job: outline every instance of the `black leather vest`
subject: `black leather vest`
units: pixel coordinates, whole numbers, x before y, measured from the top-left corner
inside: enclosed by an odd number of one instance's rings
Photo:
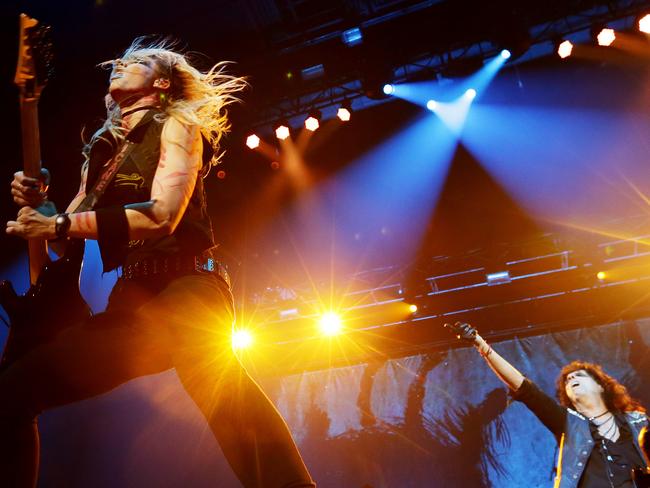
[[[171,235],[143,240],[131,241],[118,248],[107,248],[100,243],[100,248],[105,272],[125,264],[131,264],[145,259],[158,258],[173,255],[198,255],[214,246],[211,221],[208,215],[203,180],[199,177],[187,208],[178,226]],[[102,208],[149,201],[151,197],[151,187],[160,156],[160,141],[163,124],[155,119],[156,110],[150,110],[126,137],[136,145],[121,166],[95,207]],[[90,190],[101,173],[102,167],[115,153],[117,145],[100,140],[93,145],[90,154],[86,188]],[[204,140],[203,165],[209,164],[212,155],[210,146]]]

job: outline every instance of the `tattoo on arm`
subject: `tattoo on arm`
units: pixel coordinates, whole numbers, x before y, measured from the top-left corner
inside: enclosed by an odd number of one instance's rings
[[[83,212],[70,214],[71,226],[80,232],[86,232],[91,233],[95,232],[97,228],[96,221],[96,215],[94,211],[87,211]]]

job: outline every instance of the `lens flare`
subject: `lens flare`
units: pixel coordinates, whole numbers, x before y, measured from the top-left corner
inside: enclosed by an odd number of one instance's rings
[[[251,346],[253,342],[253,336],[248,330],[244,329],[238,329],[233,332],[232,337],[232,345],[233,349],[239,350],[247,348]]]
[[[325,313],[321,316],[319,324],[322,333],[327,336],[333,336],[339,334],[342,330],[342,322],[340,317],[337,313],[329,311]]]

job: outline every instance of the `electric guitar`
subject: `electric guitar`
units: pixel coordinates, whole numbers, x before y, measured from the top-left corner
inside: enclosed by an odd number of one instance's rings
[[[10,282],[5,280],[0,283],[0,303],[9,317],[10,331],[0,363],[0,369],[4,369],[37,345],[49,341],[64,328],[82,320],[91,314],[79,291],[79,274],[83,257],[83,241],[70,241],[63,256],[54,262],[49,259],[46,240],[30,239],[28,243],[29,269],[31,286],[24,296],[18,296]],[[26,176],[39,178],[41,169],[40,143],[38,119],[38,101],[52,71],[52,46],[49,40],[49,27],[40,25],[37,20],[21,13],[19,51],[15,82],[20,92],[20,103],[23,156],[23,170]]]

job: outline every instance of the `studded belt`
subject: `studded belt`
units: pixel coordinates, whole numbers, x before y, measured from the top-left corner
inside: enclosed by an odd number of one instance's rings
[[[196,273],[215,273],[230,287],[231,281],[226,268],[222,263],[211,258],[207,258],[199,256],[187,256],[177,255],[164,257],[147,259],[133,263],[124,265],[122,269],[122,278],[127,280],[162,276],[191,274]]]

